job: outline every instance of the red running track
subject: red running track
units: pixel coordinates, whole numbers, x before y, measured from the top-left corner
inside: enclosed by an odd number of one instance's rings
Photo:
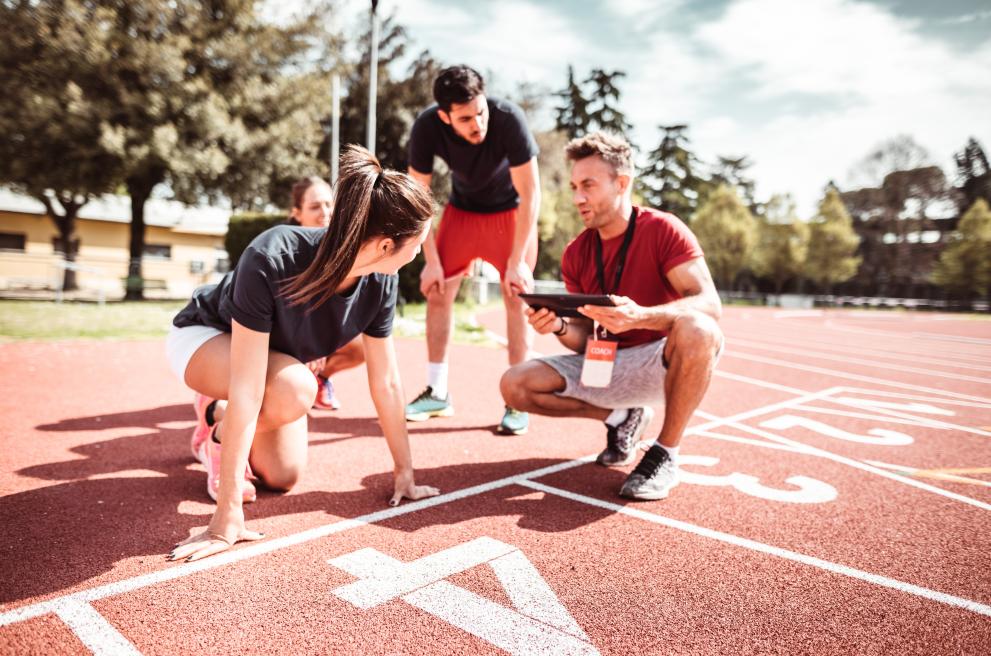
[[[497,380],[506,363],[504,350],[455,346],[451,366],[457,416],[410,426],[419,480],[442,488],[443,497],[389,509],[390,463],[360,369],[338,376],[342,411],[313,413],[309,469],[302,483],[288,495],[264,493],[246,510],[250,525],[269,537],[196,564],[168,564],[163,557],[173,543],[205,524],[211,512],[201,466],[190,461],[187,438],[194,422],[188,392],[169,375],[160,342],[0,343],[0,464],[0,569],[0,653],[332,653],[336,654],[639,653],[987,653],[991,640],[991,447],[991,322],[956,316],[851,311],[801,312],[730,308],[722,322],[728,341],[717,375],[682,447],[683,481],[664,502],[630,503],[615,495],[628,470],[604,469],[586,461],[605,441],[601,423],[533,417],[528,436],[508,438],[492,434],[502,410]],[[396,341],[409,395],[422,385],[425,355],[421,341]],[[538,338],[535,348],[544,354],[560,350],[553,338]],[[479,319],[499,333],[502,316],[494,312]]]

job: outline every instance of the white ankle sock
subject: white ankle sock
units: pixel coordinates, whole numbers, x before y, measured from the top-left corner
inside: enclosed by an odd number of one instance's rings
[[[653,443],[656,444],[662,448],[667,451],[673,463],[677,464],[678,455],[680,447],[671,447],[663,445],[656,441]]]
[[[432,388],[434,396],[441,398],[447,397],[448,391],[448,362],[432,363],[428,363],[428,385]]]
[[[608,425],[615,427],[619,425],[628,418],[629,410],[630,409],[622,408],[620,409],[614,409],[604,421]]]

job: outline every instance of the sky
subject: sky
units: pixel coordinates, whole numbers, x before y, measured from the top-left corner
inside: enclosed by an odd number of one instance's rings
[[[492,95],[513,95],[521,81],[554,91],[564,88],[569,63],[583,78],[592,67],[624,71],[619,107],[634,126],[630,139],[646,154],[659,143],[659,125],[686,123],[693,150],[706,163],[719,156],[748,156],[760,201],[776,193],[791,193],[801,216],[810,216],[830,179],[846,189],[863,180],[852,176],[853,166],[880,143],[900,135],[910,135],[951,178],[955,172],[952,156],[973,136],[991,153],[991,4],[986,0],[505,0],[468,2],[464,0],[379,0],[379,15],[391,14],[409,30],[411,57],[426,48],[443,64],[467,63],[483,73]],[[343,29],[359,30],[370,3],[364,0],[340,0]],[[530,118],[534,129],[551,128],[551,111]]]

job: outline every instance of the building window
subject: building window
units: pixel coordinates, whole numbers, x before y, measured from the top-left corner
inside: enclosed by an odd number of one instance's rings
[[[154,260],[171,260],[171,245],[155,244],[145,244],[143,254],[143,258]]]
[[[230,261],[225,252],[224,256],[218,256],[216,260],[215,269],[216,273],[224,274],[230,271]]]
[[[24,252],[26,249],[26,234],[10,233],[6,233],[0,232],[0,251],[11,251]]]
[[[204,273],[205,267],[205,263],[200,260],[191,260],[189,269],[191,274],[200,274]]]

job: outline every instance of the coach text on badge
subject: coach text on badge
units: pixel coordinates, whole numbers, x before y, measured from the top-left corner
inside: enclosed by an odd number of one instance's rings
[[[586,345],[584,363],[581,376],[581,383],[588,387],[607,387],[611,380],[611,376],[616,357],[618,342],[609,340],[590,337]]]

